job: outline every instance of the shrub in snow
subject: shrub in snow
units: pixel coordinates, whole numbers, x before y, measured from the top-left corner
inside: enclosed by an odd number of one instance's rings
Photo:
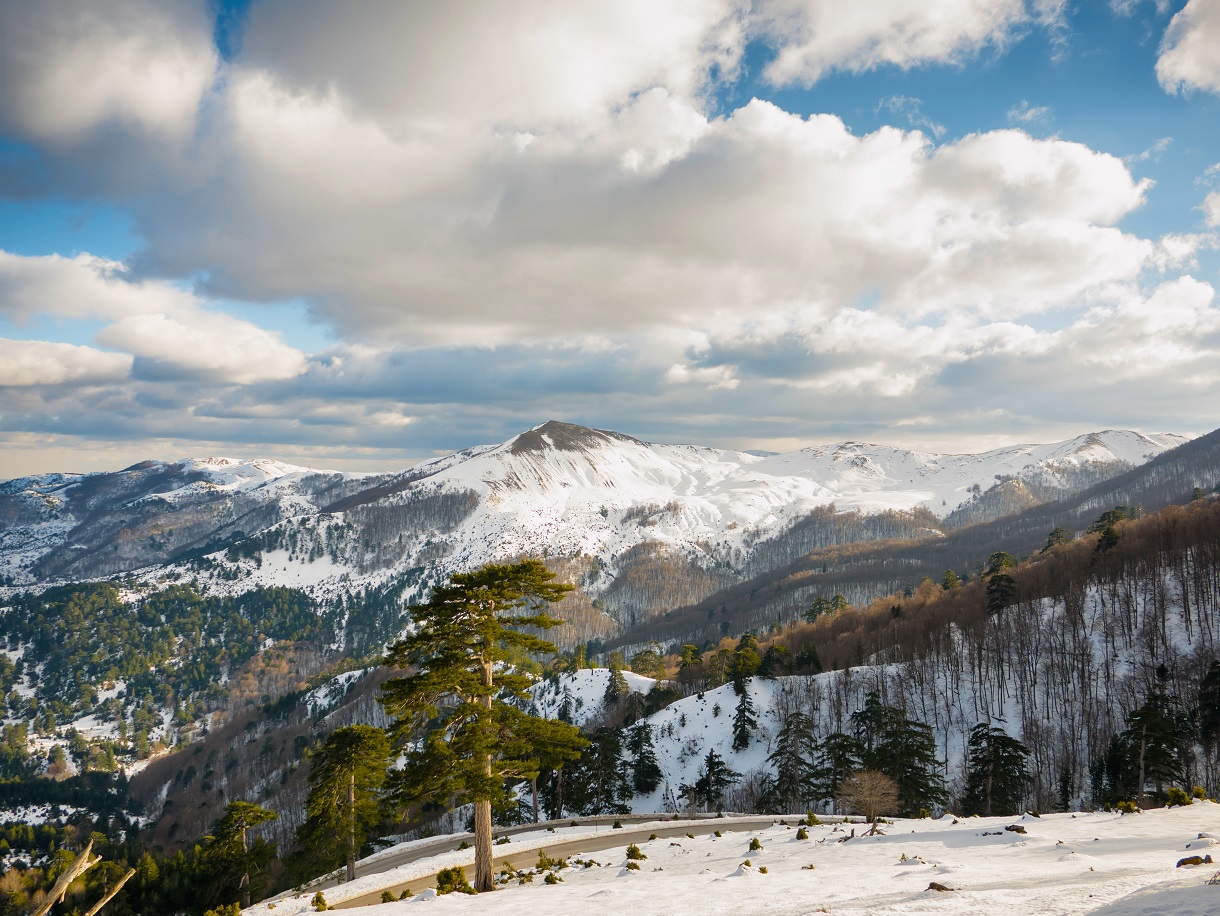
[[[644,854],[643,854],[638,845],[633,843],[628,846],[626,850],[626,858],[629,860],[643,860],[648,857]]]
[[[805,827],[801,827],[798,831],[796,835],[796,840],[805,840],[809,839],[808,833]]]
[[[749,846],[749,850],[752,851],[762,850],[762,845],[757,837],[752,838]]]
[[[1166,790],[1167,802],[1167,807],[1182,806],[1190,805],[1190,799],[1185,790],[1177,787],[1171,787]]]
[[[476,893],[473,887],[469,884],[463,868],[458,866],[440,870],[437,876],[437,885],[436,890],[438,894],[442,895],[455,892],[470,894]]]

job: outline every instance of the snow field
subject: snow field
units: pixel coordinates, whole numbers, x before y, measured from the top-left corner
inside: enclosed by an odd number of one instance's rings
[[[757,831],[733,830],[733,819],[715,820],[725,835],[670,838],[638,842],[646,857],[639,872],[625,870],[626,831],[601,831],[605,845],[580,857],[597,865],[559,870],[560,885],[510,883],[492,896],[420,894],[408,900],[359,908],[368,916],[387,916],[421,904],[447,913],[504,916],[579,913],[583,916],[624,913],[705,916],[712,914],[841,914],[1105,914],[1109,916],[1161,913],[1195,916],[1220,912],[1220,886],[1207,884],[1220,865],[1175,868],[1178,859],[1215,849],[1220,832],[1220,804],[1197,802],[1186,808],[1156,809],[1133,815],[1088,813],[989,818],[898,820],[884,826],[885,835],[864,838],[862,825],[826,825],[808,828],[809,840],[798,840],[795,821]],[[389,871],[325,892],[332,904],[408,879]],[[261,903],[245,912],[289,916],[310,912],[309,895]],[[409,869],[421,875],[458,863],[469,867],[471,850],[413,863]],[[535,846],[523,836],[513,840],[514,866],[527,869],[536,862]],[[1025,835],[1004,830],[1010,824],[1025,827]],[[952,889],[944,892],[928,889],[932,881]],[[751,852],[748,847],[755,836],[764,848]]]

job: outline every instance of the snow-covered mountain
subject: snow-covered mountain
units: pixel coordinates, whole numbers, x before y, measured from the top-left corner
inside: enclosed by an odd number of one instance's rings
[[[39,475],[0,482],[0,577],[18,583],[90,578],[167,562],[181,553],[252,535],[290,518],[308,516],[352,489],[368,485],[371,475],[311,470],[268,459],[246,460],[210,457],[169,462],[147,460],[118,472]]]
[[[15,583],[106,575],[216,551],[216,562],[236,565],[226,575],[269,584],[323,584],[328,581],[389,578],[397,570],[428,568],[440,574],[521,553],[588,559],[587,583],[595,592],[608,587],[631,552],[658,546],[700,567],[732,567],[747,560],[754,547],[826,507],[870,515],[927,510],[909,523],[913,532],[936,533],[938,521],[1002,482],[1021,481],[1045,494],[1066,495],[1144,462],[1187,440],[1177,435],[1106,431],[1052,444],[1013,446],[973,455],[941,455],[847,441],[768,456],[696,446],[651,444],[626,435],[550,421],[500,444],[476,447],[389,475],[343,474],[295,467],[272,461],[211,459],[142,463],[119,473],[30,477],[0,484],[0,566]],[[245,541],[246,548],[224,555],[222,548]]]

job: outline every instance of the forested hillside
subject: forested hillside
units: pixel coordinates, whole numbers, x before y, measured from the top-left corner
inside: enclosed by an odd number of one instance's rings
[[[906,534],[884,540],[858,540],[850,537],[806,552],[790,551],[795,558],[711,595],[689,606],[670,609],[659,619],[625,629],[610,642],[611,647],[628,647],[654,640],[665,643],[677,640],[700,641],[798,619],[818,596],[843,595],[853,603],[862,604],[909,587],[926,577],[939,580],[949,568],[962,579],[978,575],[988,555],[1001,550],[1022,558],[1043,547],[1049,531],[1060,527],[1073,534],[1086,531],[1100,515],[1116,506],[1127,506],[1137,515],[1220,491],[1220,430],[1178,447],[1069,499],[1041,505],[1009,517],[922,537],[910,527]],[[815,515],[809,524],[815,530],[825,523]],[[792,530],[802,537],[800,524]]]

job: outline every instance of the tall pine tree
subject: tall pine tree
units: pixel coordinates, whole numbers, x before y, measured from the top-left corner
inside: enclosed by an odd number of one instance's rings
[[[620,729],[606,726],[598,729],[589,737],[589,743],[576,762],[567,767],[569,774],[565,805],[568,809],[582,815],[625,814],[629,809],[627,805],[633,794],[627,766],[622,759],[623,735]]]
[[[921,809],[931,809],[942,805],[948,800],[940,772],[941,762],[936,755],[935,739],[931,728],[924,723],[909,719],[901,709],[883,704],[876,692],[869,692],[863,708],[852,716],[857,736],[864,747],[863,764],[866,769],[878,770],[893,779],[898,784],[903,814],[915,814]]]
[[[1184,744],[1170,698],[1158,688],[1154,688],[1141,706],[1132,711],[1127,718],[1127,727],[1121,736],[1129,772],[1135,776],[1133,782],[1137,798],[1142,806],[1145,802],[1148,782],[1152,782],[1156,792],[1160,794],[1165,784],[1180,781],[1183,775],[1183,760]]]
[[[849,776],[862,768],[865,748],[862,742],[854,735],[838,732],[827,735],[820,746],[815,760],[814,777],[814,797],[823,800],[833,800],[837,799],[841,784]]]
[[[504,696],[524,698],[531,677],[516,671],[510,661],[522,653],[554,653],[555,646],[535,633],[560,624],[545,611],[546,605],[561,599],[573,586],[551,582],[555,576],[537,559],[510,565],[491,564],[474,572],[455,574],[447,585],[436,588],[428,602],[411,608],[416,631],[389,649],[384,663],[412,673],[385,682],[381,703],[394,719],[390,734],[407,759],[392,788],[399,804],[431,802],[450,806],[473,804],[475,827],[475,889],[481,892],[496,889],[492,867],[492,802],[503,803],[507,778],[533,778],[540,766],[532,736],[539,722],[505,701]],[[561,739],[577,748],[584,742],[575,728],[567,725]]]

